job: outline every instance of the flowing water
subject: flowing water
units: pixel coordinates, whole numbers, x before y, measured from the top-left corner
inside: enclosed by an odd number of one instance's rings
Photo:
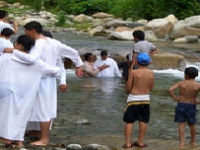
[[[67,70],[67,81],[68,87],[67,92],[63,93],[58,91],[58,117],[55,121],[58,127],[51,131],[51,138],[57,138],[58,141],[62,142],[86,144],[94,143],[106,145],[114,149],[120,149],[123,144],[123,120],[122,122],[123,111],[126,101],[127,95],[125,91],[125,82],[118,78],[109,78],[105,79],[93,78],[85,78],[83,77],[79,78],[75,76],[74,70]],[[176,103],[169,96],[167,90],[168,88],[178,81],[183,79],[183,73],[177,70],[169,69],[167,70],[154,70],[155,74],[155,84],[153,92],[151,94],[151,116],[146,137],[146,142],[149,147],[145,149],[158,150],[178,149],[178,124],[174,122],[174,110]],[[57,39],[75,48],[87,47],[96,50],[106,49],[111,52],[127,50],[131,50],[133,45],[133,41],[111,41],[101,37],[93,37],[86,35],[81,35],[62,32],[64,33],[56,33],[52,35]],[[198,51],[200,44],[173,44],[169,42],[157,42],[153,43],[159,47],[157,48],[167,51],[182,51],[191,53],[191,55],[195,55],[194,51]],[[200,123],[197,123],[197,135],[196,139],[197,147],[190,147],[188,143],[190,138],[189,129],[190,128],[186,127],[186,145],[183,149],[197,149],[200,144]],[[136,140],[138,135],[138,123],[135,123],[133,127],[133,140]],[[82,119],[86,119],[91,123],[87,125],[76,125],[75,122]],[[200,66],[198,64],[187,64],[190,65]],[[200,77],[198,77],[196,81],[200,81]],[[133,149],[138,149],[134,147]]]

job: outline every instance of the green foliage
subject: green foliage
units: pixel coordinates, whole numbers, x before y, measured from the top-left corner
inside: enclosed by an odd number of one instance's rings
[[[58,16],[58,23],[57,21],[56,26],[65,26],[66,24],[66,15],[64,13],[60,13]]]
[[[116,16],[116,17],[120,17],[124,19],[128,18],[132,18],[134,20],[139,19],[141,18],[150,20],[156,18],[161,18],[165,17],[170,14],[174,14],[178,19],[183,19],[187,17],[200,14],[200,1],[198,0],[34,0],[35,1],[27,0],[17,0],[19,2],[26,5],[29,5],[39,10],[41,9],[41,1],[45,3],[46,8],[50,10],[60,12],[60,11],[64,11],[65,13],[77,15],[78,14],[82,14],[91,15],[95,13],[100,12],[110,13]],[[13,3],[17,1],[15,0],[6,0],[6,2],[11,3]]]

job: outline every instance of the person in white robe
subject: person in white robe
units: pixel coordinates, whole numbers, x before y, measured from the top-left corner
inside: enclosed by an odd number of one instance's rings
[[[60,68],[48,65],[41,60],[37,60],[34,64],[30,65],[14,56],[11,54],[4,53],[0,58],[0,105],[0,120],[1,124],[0,131],[0,140],[10,145],[13,140],[16,145],[21,147],[23,146],[22,141],[24,140],[24,136],[27,123],[29,119],[34,105],[36,94],[40,84],[41,79],[43,75],[53,76],[60,73]],[[27,53],[30,49],[33,44],[34,46],[34,41],[29,36],[23,35],[18,37],[17,41],[15,44],[15,48],[20,49],[23,53]]]
[[[5,22],[7,21],[8,12],[7,12],[4,10],[0,10],[0,32],[5,28],[9,28],[13,30],[15,35],[17,32],[18,34],[18,23],[15,21],[12,22],[13,26],[13,28],[9,23]]]
[[[2,55],[7,47],[12,48],[13,48],[13,45],[11,41],[10,42],[10,37],[13,33],[14,34],[13,30],[10,29],[10,28],[6,28],[2,30],[0,37],[0,57]]]
[[[62,71],[61,77],[57,79],[60,81],[59,86],[59,88],[61,92],[65,92],[67,88],[66,79],[66,73],[65,69],[64,64],[62,61],[62,59],[63,58],[59,57],[58,56],[56,66],[60,67],[60,68]],[[30,135],[37,136],[39,137],[41,133],[40,132],[41,128],[40,130],[40,126],[39,122],[32,121],[31,123],[29,120],[26,130],[27,130],[26,135]],[[43,30],[42,34],[47,37],[52,38],[54,37],[52,35],[51,32]],[[53,119],[51,119],[50,129],[49,127],[50,131],[51,130],[53,123]]]
[[[96,75],[96,76],[101,78],[108,77],[122,77],[122,76],[121,72],[120,72],[116,62],[111,58],[108,57],[107,51],[101,51],[101,58],[97,58],[97,59],[94,63],[94,68],[95,70],[99,68],[100,66],[104,65],[108,65],[109,67],[103,70]]]
[[[24,61],[28,63],[33,64],[36,60],[41,59],[46,63],[52,66],[56,66],[56,62],[58,57],[65,57],[71,59],[74,63],[76,67],[76,72],[77,76],[81,76],[82,74],[82,67],[83,63],[77,51],[74,49],[54,39],[48,38],[43,36],[42,33],[42,27],[40,23],[35,21],[33,21],[28,23],[24,26],[25,28],[25,33],[32,38],[36,40],[36,43],[34,47],[31,51],[30,54],[25,54],[15,50],[11,49],[10,50],[15,56]],[[56,78],[54,77],[47,77],[49,78],[42,79],[40,85],[37,95],[35,106],[32,112],[30,119],[30,121],[33,121],[40,122],[41,133],[40,140],[35,142],[32,142],[31,145],[38,146],[45,146],[48,144],[49,138],[49,128],[51,123],[50,119],[56,118],[57,114],[57,93]]]

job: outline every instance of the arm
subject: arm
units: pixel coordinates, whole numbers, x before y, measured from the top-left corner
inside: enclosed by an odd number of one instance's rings
[[[38,68],[42,71],[43,75],[48,76],[54,76],[58,75],[58,77],[61,73],[61,71],[59,67],[53,67],[47,64],[41,60],[39,60],[35,62],[35,66],[36,64]]]
[[[150,91],[152,91],[154,87],[154,74],[153,72],[152,79],[151,78],[152,81],[150,85]]]
[[[174,91],[175,90],[179,88],[180,87],[179,83],[180,85],[180,82],[176,84],[168,89],[169,94],[175,101],[179,101],[179,97],[175,96]]]
[[[136,52],[133,53],[131,68],[133,68],[135,66],[137,61],[137,57],[138,53]]]
[[[27,62],[27,63],[31,64],[35,63],[38,59],[40,59],[42,49],[41,48],[38,44],[35,44],[35,45],[31,50],[30,54],[27,54],[18,50],[15,49],[13,52],[14,55],[23,61]]]
[[[128,80],[126,84],[126,89],[128,94],[131,93],[132,86],[134,79],[133,81],[134,77],[134,73],[133,72],[135,71],[131,71],[128,77]]]
[[[123,77],[122,76],[121,72],[120,72],[116,62],[114,60],[113,65],[114,69],[114,73],[119,77]]]
[[[155,49],[149,53],[150,56],[155,55],[153,54],[158,53],[159,50],[157,48]]]
[[[18,24],[15,20],[13,23],[14,30],[14,34],[17,34],[18,32]]]

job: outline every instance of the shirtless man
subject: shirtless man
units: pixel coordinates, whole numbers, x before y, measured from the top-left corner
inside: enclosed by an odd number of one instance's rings
[[[179,135],[180,141],[179,146],[184,146],[185,142],[184,138],[185,124],[186,120],[187,120],[190,130],[191,137],[190,144],[191,145],[195,145],[195,137],[196,131],[195,127],[196,119],[196,104],[200,102],[198,102],[196,101],[200,90],[200,84],[196,82],[195,81],[195,77],[199,76],[198,75],[198,69],[197,69],[194,67],[189,67],[185,69],[185,81],[181,81],[177,83],[173,86],[168,89],[170,95],[174,100],[178,102],[175,111],[175,119],[174,121],[179,123]],[[174,90],[177,90],[175,89],[179,89],[179,94],[177,97],[174,93]]]
[[[143,147],[147,147],[147,146],[144,142],[144,136],[147,129],[147,123],[149,122],[150,114],[150,105],[149,107],[150,102],[150,98],[149,93],[153,90],[154,82],[154,75],[153,71],[149,70],[147,66],[150,62],[150,58],[148,54],[146,53],[139,53],[137,57],[137,64],[139,68],[140,69],[133,70],[130,72],[127,83],[127,92],[129,95],[127,99],[127,103],[125,109],[123,120],[125,122],[124,129],[124,134],[125,138],[123,147],[121,148],[130,148],[134,146]],[[138,120],[139,122],[139,135],[138,140],[132,143],[131,142],[132,127],[134,122]]]

